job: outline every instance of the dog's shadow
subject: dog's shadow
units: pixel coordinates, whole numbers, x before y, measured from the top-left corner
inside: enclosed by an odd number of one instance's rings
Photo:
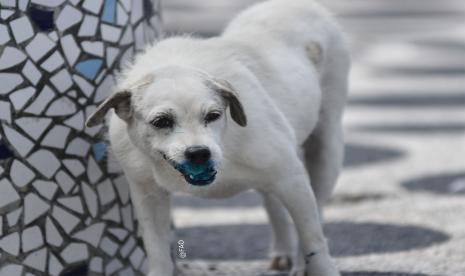
[[[337,257],[356,256],[368,254],[376,254],[405,251],[413,249],[424,248],[447,241],[450,237],[446,234],[435,230],[417,226],[389,224],[367,223],[333,222],[325,225],[325,232],[329,242],[332,254]],[[271,231],[268,225],[260,224],[247,224],[245,225],[227,225],[183,228],[177,229],[177,238],[184,240],[188,259],[221,260],[257,260],[267,258],[268,249],[270,242]]]

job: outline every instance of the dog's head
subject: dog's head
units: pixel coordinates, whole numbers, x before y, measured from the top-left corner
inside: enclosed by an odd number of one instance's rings
[[[186,181],[191,184],[200,186],[212,183],[215,179],[217,168],[222,159],[222,139],[227,121],[226,113],[228,108],[232,120],[239,125],[244,127],[248,123],[241,103],[233,87],[227,81],[214,79],[209,74],[192,69],[177,67],[167,67],[142,77],[134,83],[122,85],[123,89],[106,99],[87,120],[87,126],[91,127],[101,123],[108,111],[113,108],[117,116],[126,122],[129,136],[132,142],[141,150],[155,159],[161,156],[177,170],[183,174]]]

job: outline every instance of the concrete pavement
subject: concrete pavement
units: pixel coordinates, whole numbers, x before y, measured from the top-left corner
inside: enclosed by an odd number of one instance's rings
[[[462,0],[359,0],[345,1],[327,0],[322,2],[336,13],[350,38],[354,55],[351,93],[345,120],[347,151],[346,165],[332,201],[326,210],[326,231],[332,251],[345,276],[404,276],[440,275],[465,276],[465,5]],[[176,198],[174,211],[178,232],[178,239],[184,240],[187,258],[179,261],[179,266],[185,275],[238,275],[245,276],[284,275],[267,271],[267,249],[269,244],[270,230],[258,196],[253,193],[245,193],[227,200],[202,200],[181,196]],[[236,12],[253,2],[248,0],[232,1],[220,0],[208,1],[165,0],[165,21],[167,32],[195,32],[204,36],[215,35]]]

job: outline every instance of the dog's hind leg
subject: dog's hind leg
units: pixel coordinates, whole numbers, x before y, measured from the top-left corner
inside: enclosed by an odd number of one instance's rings
[[[330,49],[330,53],[325,59],[321,73],[322,103],[318,125],[311,135],[303,145],[304,155],[304,162],[311,179],[312,186],[321,213],[321,209],[324,204],[329,198],[334,188],[341,169],[343,164],[344,152],[344,148],[342,124],[342,117],[348,91],[348,78],[350,66],[350,57],[342,42]]]
[[[271,270],[285,271],[290,270],[292,266],[292,261],[295,250],[296,240],[296,235],[294,226],[290,217],[286,209],[280,201],[272,194],[264,193],[263,198],[264,205],[267,212],[272,229],[272,242],[270,254],[272,259],[270,266]]]

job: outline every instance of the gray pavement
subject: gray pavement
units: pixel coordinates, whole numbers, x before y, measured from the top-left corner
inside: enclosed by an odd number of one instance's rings
[[[380,276],[465,275],[465,2],[461,0],[329,0],[321,2],[332,9],[349,35],[354,55],[351,93],[345,120],[347,146],[345,167],[332,201],[325,211],[326,222],[325,229],[333,253],[345,276]],[[176,198],[174,211],[178,239],[184,240],[187,258],[178,260],[183,275],[230,275],[253,276],[286,275],[267,271],[267,250],[270,238],[270,230],[258,195],[248,192],[227,200],[202,200],[181,196]],[[203,36],[215,35],[236,12],[255,1],[247,0],[229,1],[225,0],[203,1],[165,0],[165,31],[174,33],[193,32]]]

